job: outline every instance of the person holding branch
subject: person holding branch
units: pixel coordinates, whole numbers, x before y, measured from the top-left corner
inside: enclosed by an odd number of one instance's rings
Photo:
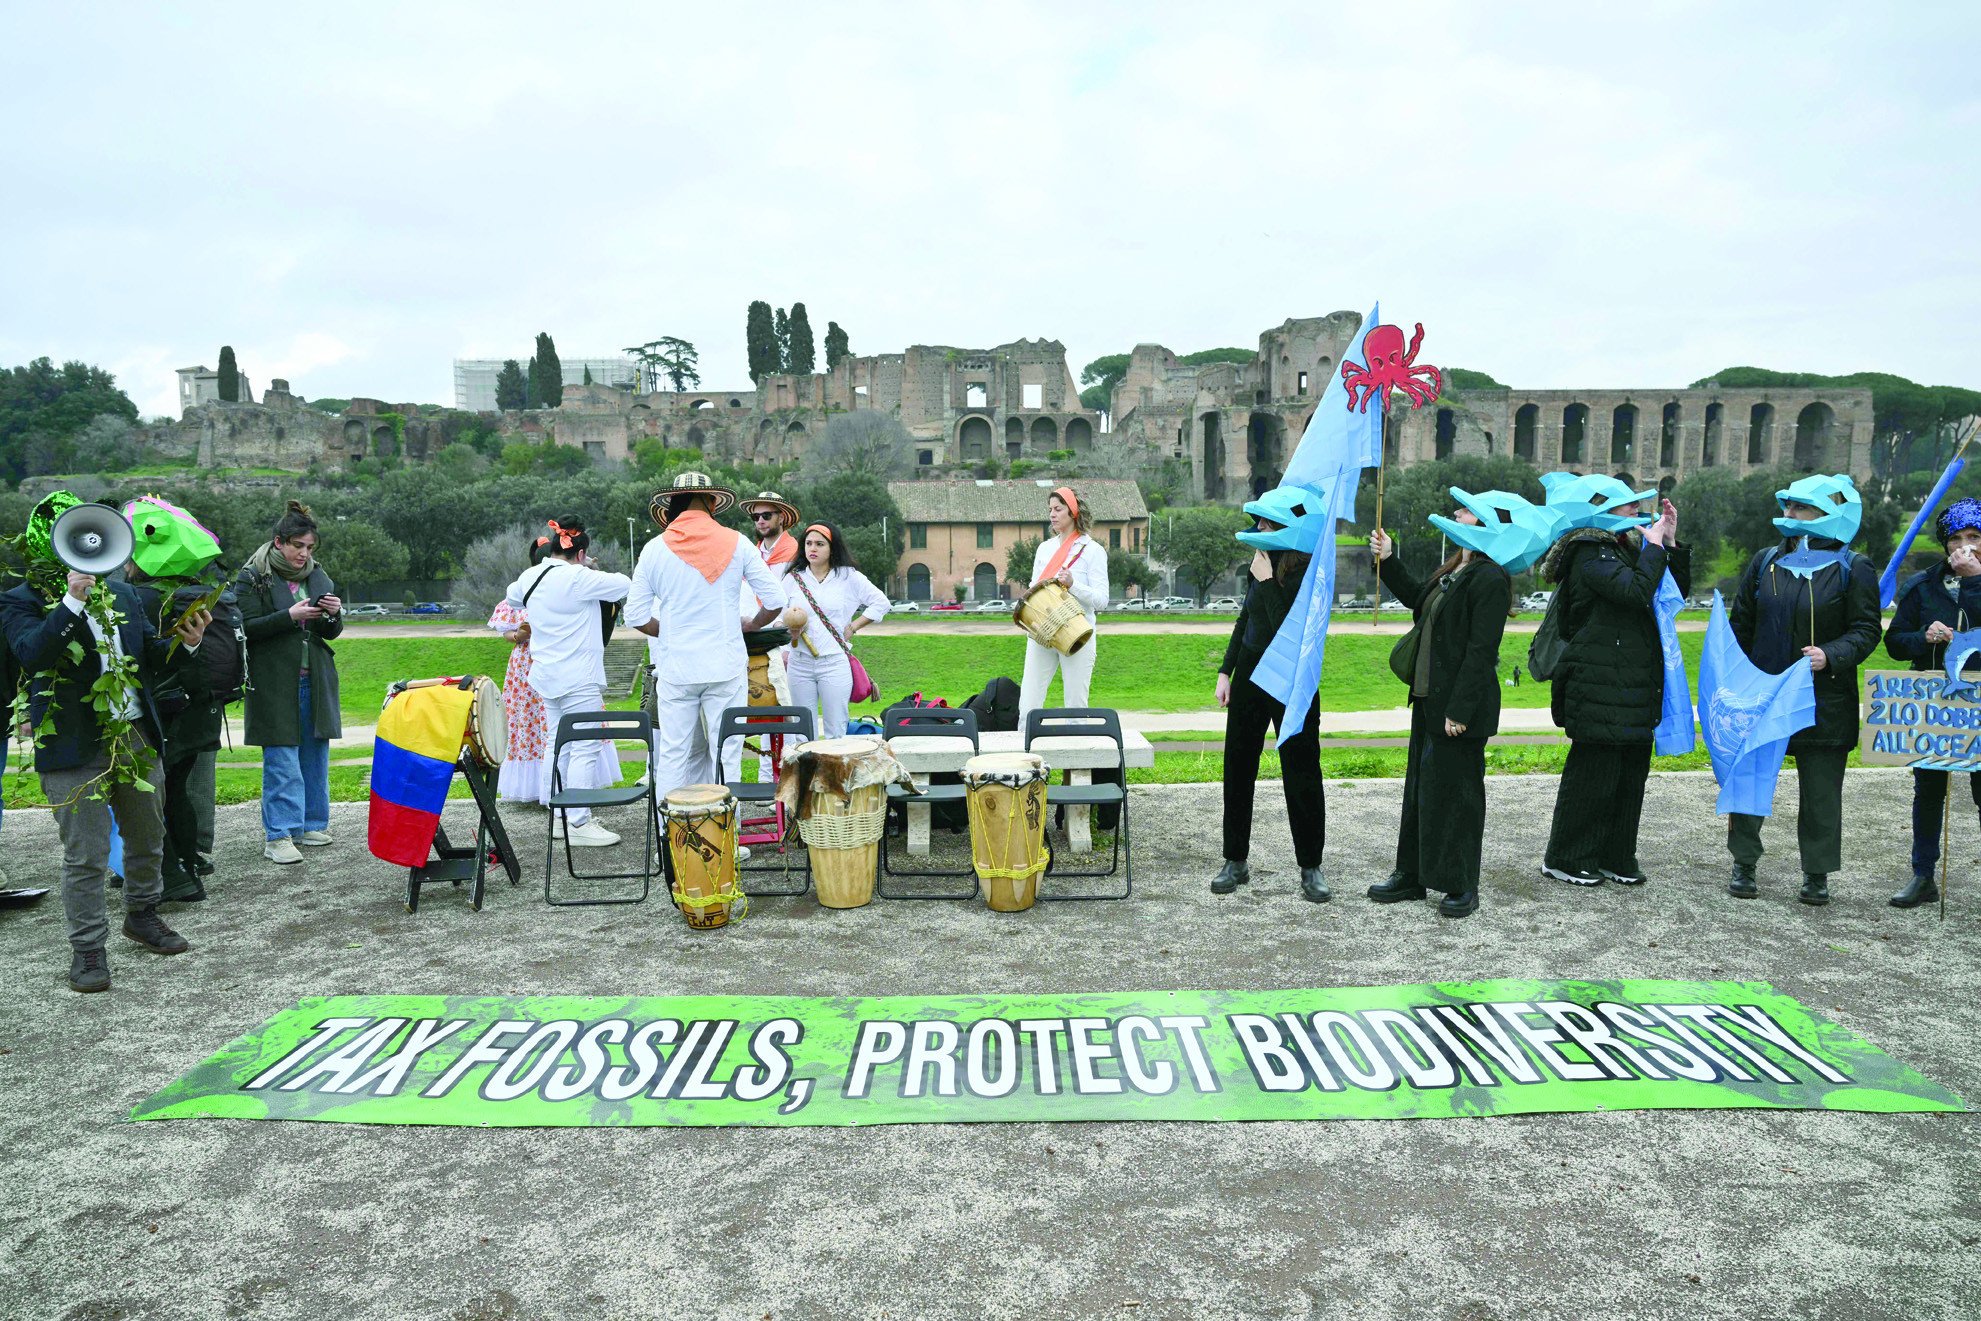
[[[1945,665],[1945,649],[1957,634],[1981,626],[1981,501],[1965,497],[1948,505],[1935,519],[1935,529],[1945,552],[1941,562],[1907,580],[1898,590],[1896,612],[1884,636],[1887,652],[1916,671],[1939,670]],[[1946,804],[1950,772],[1917,769],[1913,771],[1911,882],[1889,900],[1891,906],[1908,909],[1939,900],[1940,892],[1934,873],[1941,856],[1942,834],[1948,820]],[[1975,803],[1981,807],[1981,773],[1966,776]],[[1964,669],[1964,675],[1981,666],[1979,659]]]
[[[1035,551],[1031,585],[1052,581],[1068,589],[1082,608],[1090,625],[1094,625],[1097,611],[1106,605],[1109,593],[1106,552],[1087,534],[1091,517],[1071,487],[1063,486],[1053,489],[1046,502],[1050,535]],[[1028,637],[1019,705],[1020,728],[1029,712],[1043,706],[1055,671],[1062,677],[1064,706],[1077,708],[1089,706],[1091,681],[1098,645],[1098,630],[1081,650],[1069,656]]]
[[[1796,760],[1798,791],[1798,843],[1804,880],[1798,900],[1814,907],[1829,903],[1828,877],[1840,868],[1842,795],[1847,756],[1859,740],[1858,666],[1880,642],[1881,616],[1877,571],[1868,558],[1847,549],[1859,528],[1863,505],[1849,475],[1803,477],[1776,494],[1783,515],[1773,520],[1784,541],[1757,553],[1743,569],[1728,621],[1743,652],[1761,670],[1776,675],[1806,656],[1813,672],[1816,723],[1791,737],[1786,751]],[[1729,814],[1727,843],[1734,863],[1727,891],[1736,898],[1753,898],[1759,893],[1754,870],[1763,853],[1760,815]]]

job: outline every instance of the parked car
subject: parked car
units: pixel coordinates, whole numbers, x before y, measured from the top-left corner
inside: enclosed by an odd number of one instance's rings
[[[1370,597],[1356,596],[1345,602],[1340,608],[1344,610],[1357,611],[1368,611],[1374,609],[1375,602]]]
[[[1712,608],[1712,599],[1710,595],[1693,597],[1684,604],[1686,609],[1708,611]]]
[[[1191,597],[1171,596],[1163,599],[1163,608],[1171,612],[1180,611],[1189,611],[1197,609],[1196,603]]]
[[[1204,607],[1205,611],[1220,613],[1236,613],[1242,609],[1242,603],[1238,598],[1226,596],[1214,598],[1207,600]]]
[[[1548,607],[1553,595],[1553,591],[1539,591],[1528,594],[1521,602],[1521,608],[1530,611],[1545,611]]]
[[[942,612],[946,613],[961,612],[966,608],[962,603],[953,601],[934,602],[930,608],[932,612]]]
[[[443,615],[448,612],[441,604],[432,602],[422,602],[409,608],[408,613],[415,615]]]
[[[975,602],[969,609],[971,613],[986,614],[1009,614],[1014,608],[1014,603],[1009,601],[995,598]]]
[[[347,618],[386,616],[390,615],[390,607],[383,604],[372,603],[349,606],[344,612]]]
[[[889,614],[917,614],[921,612],[918,602],[904,600],[889,603]]]

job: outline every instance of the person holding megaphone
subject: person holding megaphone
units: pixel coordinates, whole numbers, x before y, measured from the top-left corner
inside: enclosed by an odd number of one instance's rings
[[[197,650],[210,617],[204,610],[192,610],[167,637],[158,635],[131,586],[101,578],[126,563],[135,542],[130,525],[117,510],[57,491],[36,505],[21,543],[28,567],[26,582],[0,595],[0,628],[28,686],[28,722],[34,730],[35,767],[63,844],[62,897],[72,955],[68,983],[79,993],[108,990],[106,887],[113,817],[124,843],[124,936],[154,952],[171,956],[191,947],[159,917],[165,832],[159,801],[163,778],[156,754],[162,738],[153,687],[174,649]]]

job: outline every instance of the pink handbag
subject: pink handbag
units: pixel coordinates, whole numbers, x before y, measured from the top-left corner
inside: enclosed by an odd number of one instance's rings
[[[848,703],[858,703],[878,699],[878,691],[864,667],[846,640],[819,607],[804,580],[804,570],[800,570],[795,577],[812,610],[812,616],[823,624],[840,647],[848,660],[851,674],[851,688]]]

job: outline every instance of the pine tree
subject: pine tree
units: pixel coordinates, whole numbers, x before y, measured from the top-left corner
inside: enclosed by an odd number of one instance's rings
[[[235,352],[231,346],[223,346],[219,353],[218,380],[217,385],[220,400],[226,402],[240,402],[240,380]]]
[[[847,333],[834,321],[829,321],[827,331],[824,338],[824,347],[827,371],[835,371],[839,363],[849,355],[849,346]]]
[[[496,379],[496,400],[498,409],[507,411],[528,407],[528,388],[523,370],[517,360],[511,359],[505,361]]]
[[[778,365],[777,370],[781,372],[789,372],[791,368],[790,323],[785,309],[777,308],[774,315],[774,334]]]
[[[588,365],[583,366],[583,385],[588,386],[594,385],[594,381]]]
[[[795,374],[811,374],[815,369],[816,356],[814,336],[809,321],[808,313],[803,302],[793,302],[789,324],[789,358],[788,369]]]
[[[746,318],[746,346],[749,371],[753,382],[760,382],[765,375],[780,371],[782,367],[774,327],[771,307],[766,301],[756,300],[749,303]]]
[[[540,332],[536,337],[536,353],[533,359],[532,376],[539,407],[557,407],[561,405],[563,384],[561,364],[551,337],[547,332]]]

